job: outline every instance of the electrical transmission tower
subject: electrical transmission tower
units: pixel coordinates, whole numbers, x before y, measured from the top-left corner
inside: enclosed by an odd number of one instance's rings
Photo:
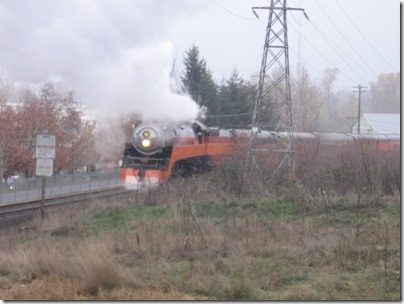
[[[278,166],[274,173],[275,174],[286,162],[289,169],[289,176],[291,177],[294,171],[293,129],[292,118],[292,111],[290,87],[289,56],[287,29],[287,10],[300,10],[304,12],[303,9],[287,7],[286,0],[271,0],[271,5],[268,7],[252,7],[253,13],[258,17],[256,10],[260,9],[269,11],[264,47],[257,94],[256,98],[255,107],[252,119],[252,129],[246,163],[246,169],[243,183],[250,185],[250,190],[256,190],[257,187],[262,189],[263,184],[261,180],[257,163],[257,153],[263,149],[257,149],[257,139],[268,121],[265,116],[269,115],[277,120],[277,125],[272,127],[273,140],[277,143],[277,150],[270,150],[267,152],[283,153]],[[283,137],[282,141],[278,138]]]

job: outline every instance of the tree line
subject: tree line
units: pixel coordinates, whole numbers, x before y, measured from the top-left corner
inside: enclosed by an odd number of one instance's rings
[[[219,84],[214,80],[212,74],[200,53],[198,45],[192,45],[184,54],[183,65],[184,67],[180,79],[182,93],[187,93],[200,105],[207,107],[206,124],[231,128],[245,128],[251,124],[257,91],[258,76],[254,81],[243,79],[235,69],[229,79],[225,79]],[[352,91],[336,90],[336,82],[340,73],[339,69],[335,67],[326,68],[318,80],[313,78],[303,64],[290,74],[293,124],[295,131],[310,132],[352,132],[352,120],[357,114],[357,107],[358,97]],[[363,109],[362,113],[366,112],[389,113],[400,113],[400,73],[381,73],[376,80],[370,83],[368,93],[362,96]],[[265,106],[261,115],[263,123],[262,127],[269,130],[274,130],[277,123],[276,119],[271,113],[271,105],[273,96],[267,96],[264,102]],[[270,73],[280,73],[275,70]]]
[[[257,89],[257,85],[243,79],[235,69],[228,80],[223,80],[220,85],[215,82],[213,78],[212,73],[207,67],[206,61],[201,57],[198,46],[194,45],[185,52],[183,61],[184,69],[180,78],[182,92],[190,95],[192,99],[202,106],[207,108],[205,121],[206,125],[237,128],[247,127],[251,122],[252,113],[254,109],[255,99]]]
[[[35,175],[35,145],[36,135],[45,131],[55,135],[57,139],[56,158],[54,162],[54,169],[56,173],[64,171],[73,172],[82,167],[90,168],[97,163],[116,165],[121,158],[125,139],[130,138],[131,127],[140,116],[134,112],[122,114],[115,122],[111,119],[101,123],[86,119],[84,111],[74,91],[60,93],[52,82],[45,83],[38,93],[29,88],[21,89],[17,95],[13,90],[13,85],[0,78],[0,180],[17,173],[31,176]],[[176,79],[179,85],[175,93],[188,94],[201,106],[206,106],[207,112],[203,122],[209,126],[219,126],[225,128],[248,128],[251,124],[257,92],[258,77],[253,80],[244,80],[235,69],[229,78],[217,82],[209,69],[206,60],[201,56],[198,45],[192,45],[184,54],[180,76]],[[357,96],[352,92],[335,91],[335,84],[340,71],[335,67],[325,69],[320,79],[315,81],[303,65],[291,75],[291,87],[294,130],[306,132],[350,132],[351,125],[347,117],[357,115]],[[400,113],[400,73],[383,73],[373,82],[369,84],[368,92],[363,97],[363,112]],[[271,114],[271,96],[266,96],[262,115],[264,123],[262,127],[272,131],[277,122]],[[10,105],[11,98],[18,101]],[[172,77],[177,74],[172,72]]]

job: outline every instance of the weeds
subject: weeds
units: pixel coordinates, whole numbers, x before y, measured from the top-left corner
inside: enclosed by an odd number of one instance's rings
[[[351,221],[345,221],[343,225],[329,225],[330,221],[319,221],[326,210],[315,205],[303,219],[300,215],[301,210],[291,203],[264,199],[260,201],[237,200],[230,202],[190,203],[167,205],[122,207],[89,212],[73,225],[56,227],[52,224],[52,229],[30,233],[37,234],[36,239],[21,233],[19,244],[0,252],[0,266],[3,290],[8,290],[12,281],[29,284],[51,275],[57,277],[75,281],[76,296],[93,298],[108,297],[109,293],[132,286],[136,288],[147,288],[169,292],[178,291],[200,297],[237,300],[359,299],[366,294],[367,299],[397,299],[399,295],[399,282],[400,258],[399,253],[400,241],[399,217],[381,209],[376,213],[363,206],[360,212],[366,215],[358,234],[354,214]],[[334,209],[333,217],[346,217],[344,211],[356,205],[354,200]],[[332,276],[322,279],[331,280],[328,285],[319,278],[327,273],[338,274],[343,280]],[[383,203],[391,208],[400,202],[392,200]],[[354,277],[362,273],[368,280],[355,281]],[[112,225],[117,211],[119,219],[116,226]],[[367,284],[372,287],[373,293],[365,292]],[[92,232],[98,228],[103,232],[95,236]],[[146,212],[144,208],[152,208]],[[131,229],[121,229],[125,226]]]
[[[165,299],[262,300],[400,300],[400,202],[396,186],[388,187],[388,180],[395,185],[397,176],[395,172],[385,173],[376,161],[380,155],[367,154],[365,150],[353,157],[343,150],[336,154],[320,155],[302,160],[295,179],[286,181],[272,179],[274,192],[250,196],[240,193],[240,172],[236,159],[231,159],[217,170],[200,177],[173,180],[161,187],[145,193],[138,193],[136,200],[95,202],[92,206],[56,212],[42,222],[34,222],[26,229],[1,237],[0,248],[0,299],[116,299],[120,300]],[[392,169],[394,160],[385,158],[383,164]],[[41,287],[41,293],[33,293],[29,287]],[[229,169],[231,174],[221,183]]]

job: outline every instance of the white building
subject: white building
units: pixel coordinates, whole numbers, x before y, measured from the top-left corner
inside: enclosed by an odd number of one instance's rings
[[[400,114],[391,114],[369,113],[364,113],[360,121],[360,134],[400,134]],[[353,134],[358,134],[358,123],[356,123],[352,130]]]

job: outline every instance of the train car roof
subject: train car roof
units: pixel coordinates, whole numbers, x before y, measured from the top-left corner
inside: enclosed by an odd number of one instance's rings
[[[359,134],[349,134],[347,135],[351,136],[356,139],[364,139],[381,140],[401,140],[401,138],[400,134]]]

